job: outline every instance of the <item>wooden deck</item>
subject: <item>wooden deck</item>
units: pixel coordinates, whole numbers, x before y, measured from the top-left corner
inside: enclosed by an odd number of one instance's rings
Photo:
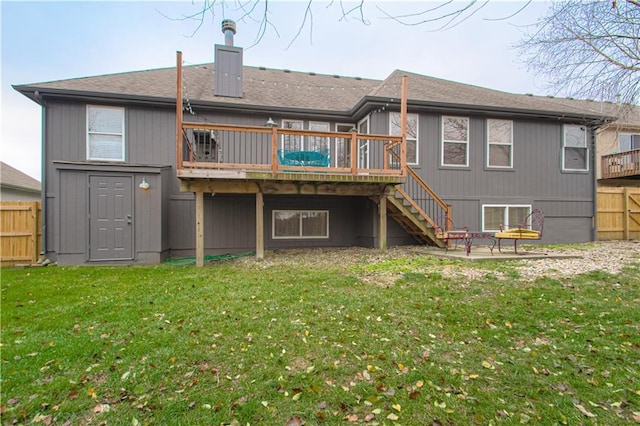
[[[348,183],[370,184],[375,183],[402,184],[406,176],[406,165],[402,165],[402,137],[397,136],[334,132],[324,132],[263,127],[189,122],[183,124],[177,148],[179,155],[177,176],[181,179],[210,181],[214,180],[325,182],[337,185]],[[326,157],[326,166],[310,166],[283,164],[279,154],[284,150],[293,154],[302,149],[322,151]]]
[[[601,178],[606,179],[632,177],[640,177],[640,149],[601,156]]]
[[[280,128],[276,126],[239,126],[220,123],[184,122],[183,111],[182,53],[177,53],[176,114],[176,171],[181,191],[195,193],[195,212],[196,266],[204,266],[204,194],[219,193],[254,194],[256,205],[256,258],[264,257],[264,194],[286,194],[362,196],[371,198],[378,206],[377,232],[380,250],[385,250],[387,246],[387,202],[397,203],[403,214],[410,217],[404,225],[412,232],[431,233],[426,224],[433,224],[432,218],[443,214],[450,218],[451,210],[407,164],[406,135],[407,113],[407,76],[402,78],[400,117],[401,136],[358,134],[355,129],[350,132],[331,132]],[[400,191],[397,186],[406,183],[407,191]],[[311,157],[320,161],[308,161]]]

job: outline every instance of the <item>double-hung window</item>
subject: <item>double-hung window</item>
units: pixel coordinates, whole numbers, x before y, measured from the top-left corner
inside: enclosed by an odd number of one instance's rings
[[[531,205],[483,205],[482,216],[483,232],[496,232],[500,231],[500,228],[506,229],[523,223],[527,217],[531,212]]]
[[[441,164],[444,166],[468,166],[469,150],[469,118],[464,117],[442,116],[442,153]]]
[[[111,107],[87,105],[87,160],[112,161],[125,161],[124,107]]]
[[[332,156],[333,157],[332,162],[335,167],[350,167],[351,149],[351,140],[350,136],[345,138],[335,138],[335,150]],[[348,133],[352,132],[355,128],[354,124],[338,123],[336,126],[336,131],[339,132]]]
[[[325,210],[274,210],[272,213],[272,238],[277,239],[325,239],[329,237],[329,211]]]
[[[415,165],[418,164],[418,114],[407,114],[406,131],[406,138],[407,164]],[[393,112],[389,114],[390,119],[389,128],[390,129],[389,134],[392,136],[401,136],[401,114]]]
[[[513,122],[509,120],[487,119],[487,167],[504,168],[513,168]]]
[[[295,134],[283,134],[281,144],[282,142],[282,148],[284,152],[297,151],[303,150],[303,136]],[[303,121],[299,120],[294,120],[282,119],[282,129],[303,130]]]
[[[358,146],[358,153],[357,162],[358,168],[369,168],[369,140],[365,140],[359,139],[357,144]],[[359,134],[369,134],[370,127],[369,126],[369,115],[358,122],[357,128]]]
[[[329,138],[325,136],[309,136],[307,144],[304,150],[317,151],[324,151],[329,155]],[[330,129],[330,123],[326,122],[309,122],[309,130],[312,131],[328,132]]]
[[[576,125],[564,125],[563,150],[563,170],[572,171],[588,171],[588,159],[587,130],[584,126]]]

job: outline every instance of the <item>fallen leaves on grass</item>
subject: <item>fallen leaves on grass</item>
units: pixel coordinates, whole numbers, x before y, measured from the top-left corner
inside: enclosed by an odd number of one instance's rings
[[[596,417],[596,415],[587,410],[584,406],[578,403],[574,403],[575,408],[579,410],[578,411],[586,417],[591,418]]]

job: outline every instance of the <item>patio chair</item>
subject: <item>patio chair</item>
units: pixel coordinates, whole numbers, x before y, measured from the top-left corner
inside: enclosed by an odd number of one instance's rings
[[[544,213],[539,209],[534,209],[525,219],[523,223],[511,227],[505,228],[500,224],[500,231],[494,235],[498,243],[498,248],[501,253],[501,239],[514,239],[514,250],[517,255],[517,244],[518,240],[541,240],[543,233]]]
[[[467,243],[469,236],[469,231],[468,227],[462,227],[456,228],[450,218],[446,216],[440,216],[436,218],[436,225],[434,228],[436,238],[437,238],[443,241],[445,245],[445,250],[448,251],[451,242],[454,242],[454,249],[457,248],[458,241],[463,241],[468,249],[469,248]]]

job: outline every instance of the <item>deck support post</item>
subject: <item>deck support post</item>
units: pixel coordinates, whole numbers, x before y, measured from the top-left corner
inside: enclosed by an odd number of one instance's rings
[[[387,193],[386,188],[380,196],[378,205],[379,215],[379,224],[378,228],[379,236],[378,234],[379,242],[379,249],[382,251],[386,251],[387,247]]]
[[[264,259],[264,208],[263,195],[259,190],[256,194],[256,259]]]
[[[182,134],[183,130],[182,126],[183,124],[183,105],[182,101],[183,93],[182,59],[182,52],[178,51],[176,54],[176,68],[177,72],[176,87],[176,170],[181,170],[183,167]]]
[[[204,194],[201,190],[197,192],[195,192],[196,207],[195,211],[196,217],[196,267],[204,267]]]
[[[401,174],[406,177],[407,171],[407,136],[406,132],[407,120],[407,76],[403,74],[402,78],[401,93],[401,134],[402,140],[401,144],[400,157],[401,157],[400,162]]]

